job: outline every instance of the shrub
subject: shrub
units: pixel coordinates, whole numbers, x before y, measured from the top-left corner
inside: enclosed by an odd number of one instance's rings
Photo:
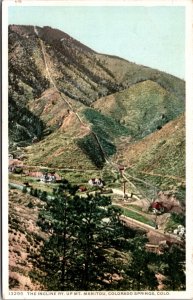
[[[34,206],[32,202],[30,201],[27,206],[29,206],[27,207],[31,209],[34,208]]]

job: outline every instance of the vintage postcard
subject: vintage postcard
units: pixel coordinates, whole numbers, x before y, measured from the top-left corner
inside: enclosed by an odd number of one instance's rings
[[[193,157],[192,127],[193,116],[192,93],[193,68],[192,1],[112,1],[34,1],[26,0],[14,1],[4,0],[3,5],[3,98],[3,299],[193,299],[192,237]]]

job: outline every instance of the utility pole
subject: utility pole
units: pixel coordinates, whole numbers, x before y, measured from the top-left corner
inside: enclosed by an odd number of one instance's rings
[[[123,177],[124,166],[120,165],[119,168],[119,170],[121,178]]]
[[[155,229],[158,229],[157,220],[157,214],[156,212],[155,219]]]
[[[125,200],[126,196],[126,181],[124,178],[123,183],[123,197]],[[119,167],[120,177],[123,178],[123,172],[125,168],[123,165],[119,165]]]
[[[123,191],[125,197],[126,189],[126,181],[124,179],[123,184]]]

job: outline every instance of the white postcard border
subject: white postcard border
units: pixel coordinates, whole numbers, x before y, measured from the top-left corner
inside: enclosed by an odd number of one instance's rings
[[[86,1],[82,0],[76,1],[71,0],[57,1],[49,0],[45,1],[21,0],[4,0],[2,4],[3,8],[2,36],[2,72],[3,76],[2,103],[2,126],[3,130],[2,149],[3,158],[2,163],[3,185],[2,183],[3,197],[2,201],[3,223],[3,228],[2,237],[3,245],[2,250],[3,254],[2,263],[3,287],[3,295],[4,299],[92,299],[180,299],[193,299],[193,241],[192,237],[193,219],[193,156],[193,104],[193,86],[192,82],[193,76],[193,32],[192,28],[193,12],[193,5],[191,0],[164,0],[160,1],[154,0],[138,0],[132,1],[126,0]],[[75,292],[71,291],[67,292],[29,291],[9,291],[8,286],[8,197],[8,172],[7,168],[8,164],[8,51],[7,47],[8,43],[8,6],[41,6],[43,5],[50,6],[128,6],[186,6],[186,173],[187,193],[186,197],[187,209],[186,229],[187,227],[186,266],[187,290],[183,292],[157,291],[152,292],[144,291],[127,291],[123,292],[119,291],[92,292],[83,292],[85,291]]]

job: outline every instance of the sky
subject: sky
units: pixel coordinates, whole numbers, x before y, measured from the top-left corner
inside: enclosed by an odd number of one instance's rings
[[[55,6],[11,6],[9,9],[9,24],[48,26],[60,29],[94,50],[100,53],[115,55],[126,59],[133,62],[158,69],[174,75],[183,79],[185,78],[185,8],[178,6],[156,6],[152,7],[142,6]]]

